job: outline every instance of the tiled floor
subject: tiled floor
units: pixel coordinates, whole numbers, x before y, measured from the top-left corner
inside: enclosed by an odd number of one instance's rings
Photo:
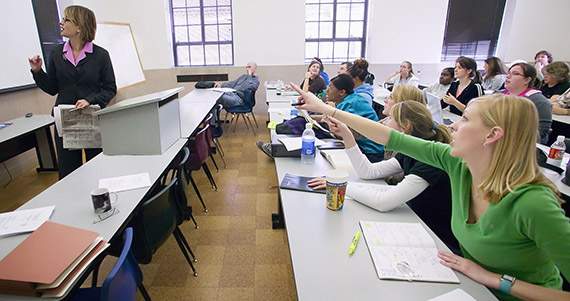
[[[235,133],[226,131],[220,140],[226,154],[227,169],[223,169],[221,160],[215,155],[220,170],[217,174],[211,161],[207,161],[219,188],[217,192],[212,189],[202,171],[192,173],[210,212],[204,212],[192,188],[188,188],[190,201],[200,228],[196,230],[191,222],[185,222],[181,228],[198,259],[195,265],[200,276],[194,277],[178,246],[172,237],[155,254],[150,264],[142,266],[145,286],[154,300],[297,300],[286,234],[284,230],[271,230],[271,214],[277,210],[277,180],[273,161],[256,148],[255,142],[270,140],[263,116],[258,116],[259,129],[256,136],[240,122]],[[0,188],[0,210],[5,211],[14,209],[37,194],[57,180],[57,174],[38,174],[33,170],[14,180],[7,188]],[[106,257],[100,272],[100,284],[114,263],[116,258]],[[139,293],[138,299],[143,300]]]

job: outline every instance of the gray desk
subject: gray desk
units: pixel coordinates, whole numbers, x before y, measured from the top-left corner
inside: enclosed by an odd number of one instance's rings
[[[54,118],[49,115],[35,115],[29,118],[23,117],[11,120],[6,122],[13,124],[0,130],[0,163],[7,160],[30,149],[35,148],[39,163],[38,172],[45,171],[58,171],[57,164],[53,142],[50,127],[54,122]]]
[[[363,220],[394,222],[412,222],[425,224],[405,205],[386,213],[381,213],[352,200],[347,200],[342,211],[337,212],[328,210],[325,205],[325,198],[323,194],[284,190],[280,190],[281,201],[287,232],[296,286],[299,300],[426,300],[456,289],[460,288],[478,300],[496,300],[487,288],[456,272],[461,284],[453,284],[380,280],[377,275],[365,241],[362,236],[354,254],[348,256],[348,251],[352,238],[359,228],[358,221]],[[319,176],[332,167],[318,154],[314,165],[302,165],[299,158],[276,158],[275,163],[279,181],[283,179],[286,172],[307,176]],[[426,227],[440,250],[449,250],[434,233]],[[357,180],[356,174],[351,174],[351,180]]]
[[[201,123],[205,117],[213,108],[219,98],[224,93],[203,89],[196,89],[191,92],[179,100],[181,129],[181,136],[186,138],[190,137]]]

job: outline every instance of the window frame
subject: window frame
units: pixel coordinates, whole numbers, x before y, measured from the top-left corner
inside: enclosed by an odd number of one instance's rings
[[[307,38],[306,33],[305,34],[305,56],[307,55],[307,45],[313,43],[317,43],[317,56],[325,63],[341,63],[347,61],[352,61],[358,58],[365,57],[366,53],[368,22],[369,0],[362,0],[356,1],[352,0],[332,0],[328,2],[319,1],[313,2],[306,1],[305,8],[307,11],[308,6],[315,6],[319,7],[318,17],[316,21],[310,21],[305,18],[305,31],[308,23],[317,23],[319,33],[317,38]],[[350,11],[348,20],[337,20],[337,10],[339,4],[363,4],[364,6],[363,19],[352,19]],[[350,38],[350,27],[352,22],[363,22],[362,38]],[[332,22],[332,38],[320,38],[320,30],[322,22]],[[321,21],[321,6],[333,4],[332,21]],[[337,22],[347,22],[349,27],[348,28],[349,37],[345,38],[337,38]],[[348,42],[348,47],[346,51],[346,56],[339,60],[335,53],[336,48],[335,46],[336,42]],[[333,43],[332,50],[332,57],[330,58],[320,56],[320,51],[321,43]],[[354,58],[350,57],[350,42],[361,42],[360,56]],[[305,57],[305,61],[307,64],[311,61],[313,57]]]
[[[193,67],[216,66],[233,66],[235,61],[234,52],[234,46],[233,7],[232,0],[228,0],[228,4],[219,4],[220,0],[214,0],[216,5],[204,5],[205,0],[196,0],[200,6],[190,6],[186,0],[186,6],[174,7],[174,0],[170,0],[170,15],[173,53],[174,59],[174,67]],[[188,8],[200,8],[200,22],[199,26],[201,31],[201,42],[190,41],[190,32],[189,27],[198,25],[189,23],[188,16]],[[202,50],[203,58],[201,63],[197,64],[192,64],[191,46],[201,46]],[[174,13],[175,9],[186,9],[186,21],[184,25],[175,25],[174,18]],[[217,46],[217,59],[218,63],[214,64],[209,63],[206,54],[206,46]],[[216,8],[216,22],[211,24],[205,24],[204,12],[205,8]],[[188,46],[188,65],[182,65],[179,63],[178,46]],[[217,26],[217,40],[213,41],[206,40],[206,27],[213,25]],[[222,52],[221,45],[230,45],[231,49],[231,59],[229,63],[222,63]],[[176,27],[186,27],[187,37],[187,42],[177,42],[176,37]],[[221,7],[229,7],[229,23],[224,23],[220,22],[218,9]],[[226,26],[229,25],[231,33],[228,41],[220,41],[220,26]]]

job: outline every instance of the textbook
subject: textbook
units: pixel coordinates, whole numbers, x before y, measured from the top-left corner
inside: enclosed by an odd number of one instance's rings
[[[319,189],[315,190],[308,186],[308,181],[316,177],[310,177],[300,176],[294,175],[287,173],[284,177],[280,184],[279,188],[287,189],[303,191],[319,193],[326,193],[326,189]]]
[[[325,150],[320,150],[321,155],[329,162],[334,169],[344,170],[349,172],[354,170],[354,169],[350,160],[344,149],[327,149]]]
[[[423,227],[420,223],[403,223],[360,221],[360,226],[373,261],[377,274],[380,279],[389,279],[413,281],[460,283],[459,279],[451,269],[442,265],[437,255],[437,248],[433,239]]]

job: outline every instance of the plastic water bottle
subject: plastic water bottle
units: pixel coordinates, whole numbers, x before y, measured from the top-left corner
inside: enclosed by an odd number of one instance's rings
[[[312,128],[312,123],[306,123],[305,129],[302,135],[302,145],[301,160],[302,164],[314,164],[315,158],[315,134]]]
[[[547,160],[547,163],[556,166],[560,166],[566,149],[565,140],[565,136],[559,135],[557,139],[552,145],[549,152]]]

